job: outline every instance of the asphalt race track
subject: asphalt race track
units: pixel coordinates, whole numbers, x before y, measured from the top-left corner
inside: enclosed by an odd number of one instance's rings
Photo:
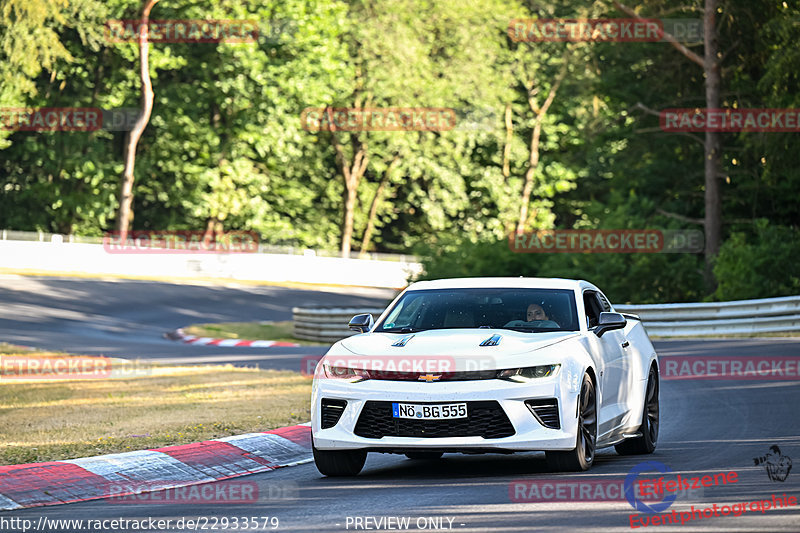
[[[241,321],[292,320],[291,308],[297,306],[383,307],[396,293],[390,290],[349,288],[318,291],[269,286],[242,285],[210,286],[139,281],[78,279],[0,275],[0,341],[39,348],[85,354],[98,354],[128,358],[157,359],[162,362],[255,364],[263,368],[298,370],[297,361],[304,355],[325,354],[326,346],[270,348],[229,348],[187,345],[163,338],[164,333],[195,323]]]
[[[123,503],[104,500],[0,513],[0,531],[23,531],[8,521],[13,518],[29,519],[38,525],[38,519],[172,519],[201,519],[196,531],[336,531],[377,530],[376,521],[389,517],[410,518],[410,530],[435,529],[466,531],[630,531],[629,514],[640,516],[627,501],[599,501],[587,498],[559,497],[547,502],[515,492],[516,482],[574,481],[600,480],[621,484],[632,468],[643,461],[659,461],[681,476],[699,476],[736,471],[738,482],[681,493],[667,512],[771,499],[773,494],[800,497],[800,387],[796,380],[666,380],[661,382],[661,428],[658,449],[651,456],[621,457],[612,450],[602,451],[590,472],[581,474],[555,474],[547,472],[543,454],[465,456],[447,454],[439,461],[414,461],[398,456],[371,454],[361,475],[347,479],[323,478],[311,463],[238,479],[257,483],[262,497],[258,503],[238,504],[222,503],[204,504]],[[271,354],[271,349],[226,349],[188,346],[160,339],[165,330],[200,321],[287,319],[292,306],[311,303],[330,305],[380,305],[385,296],[325,293],[272,287],[220,288],[138,282],[102,282],[45,278],[6,278],[0,281],[0,341],[87,353],[179,359],[240,353]],[[800,339],[733,339],[693,341],[657,341],[659,356],[800,356]],[[649,531],[800,531],[800,506],[709,518],[680,525],[640,528]],[[763,466],[756,466],[753,459],[765,455],[773,444],[796,463],[784,481],[771,481]],[[278,527],[238,528],[220,526],[220,518],[277,516]],[[51,524],[44,531],[88,531]],[[272,358],[259,361],[266,366],[277,364]],[[299,356],[283,351],[286,361]]]

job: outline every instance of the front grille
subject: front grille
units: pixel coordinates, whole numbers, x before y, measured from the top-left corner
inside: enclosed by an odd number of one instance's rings
[[[424,376],[430,373],[434,381],[465,381],[478,380],[497,379],[498,370],[460,371],[426,372],[403,372],[391,370],[369,370],[369,379],[377,380],[400,381],[410,381],[421,382],[425,381]]]
[[[338,422],[347,404],[347,401],[334,399],[323,398],[321,402],[321,429],[327,429],[335,426]]]
[[[545,427],[553,429],[560,429],[560,422],[558,406],[558,400],[554,398],[550,399],[528,400],[525,403],[531,412],[541,424]]]
[[[467,402],[467,418],[443,420],[425,420],[392,418],[392,402],[374,401],[367,401],[360,415],[354,431],[357,436],[377,439],[388,436],[427,438],[479,436],[488,439],[504,438],[515,434],[514,427],[497,401],[477,401]],[[412,402],[416,403],[433,403],[431,402]]]

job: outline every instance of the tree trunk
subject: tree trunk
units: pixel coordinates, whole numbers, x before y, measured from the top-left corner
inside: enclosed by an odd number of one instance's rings
[[[342,237],[341,252],[341,257],[349,257],[351,249],[353,231],[355,207],[357,192],[357,186],[347,186],[344,195],[344,216]]]
[[[522,193],[522,197],[519,216],[516,231],[518,233],[524,232],[527,220],[530,197],[532,193],[535,174],[539,161],[539,148],[541,128],[541,119],[544,118],[540,115],[537,119],[532,135],[528,167],[525,176],[525,180]]]
[[[143,0],[139,40],[140,62],[140,74],[142,85],[141,112],[134,126],[127,136],[124,152],[124,168],[119,195],[119,205],[116,223],[116,229],[122,242],[126,239],[132,217],[132,210],[135,158],[138,143],[148,123],[152,110],[154,96],[149,71],[149,47],[148,40],[149,18],[151,10],[159,0]]]
[[[503,176],[507,179],[510,175],[510,161],[511,145],[513,138],[512,105],[508,102],[506,105],[504,118],[506,130],[506,139],[503,154],[503,166],[502,170]]]
[[[721,162],[721,134],[717,132],[706,132],[704,143],[704,197],[705,211],[703,223],[705,235],[705,264],[704,279],[707,291],[711,293],[716,289],[716,283],[712,270],[713,260],[721,247],[722,207],[720,186]],[[721,63],[716,32],[716,13],[718,0],[705,0],[703,24],[704,28],[704,57],[699,56],[677,41],[675,37],[666,32],[662,33],[664,39],[691,61],[703,68],[705,77],[706,110],[719,109],[720,105],[721,79]],[[616,1],[613,4],[620,10],[633,17],[643,18],[632,9]]]
[[[203,237],[203,241],[208,247],[210,243],[215,242],[218,236],[220,236],[223,232],[224,227],[222,222],[219,218],[214,216],[207,219],[207,223],[205,231]]]
[[[374,229],[378,206],[384,190],[389,181],[391,174],[399,163],[399,157],[395,157],[385,172],[377,189],[372,201],[369,212],[366,227],[362,239],[360,250],[360,256],[365,256],[368,251]]]
[[[721,244],[721,222],[722,214],[720,186],[721,133],[708,130],[705,134],[704,160],[705,188],[705,215],[704,219],[705,239],[705,280],[706,288],[710,293],[716,289],[716,283],[712,269],[714,257],[718,254]],[[717,0],[705,0],[704,25],[704,67],[706,78],[706,106],[708,110],[720,108],[721,73],[718,58],[718,45],[716,33],[716,18]]]
[[[351,165],[337,136],[337,132],[331,131],[331,138],[336,154],[336,160],[344,182],[344,208],[342,229],[341,256],[348,257],[350,253],[353,231],[354,215],[358,185],[366,170],[369,159],[367,144],[353,136],[353,161]]]
[[[552,103],[561,84],[567,73],[567,62],[565,53],[561,68],[542,106],[538,107],[536,100],[536,94],[538,90],[535,86],[535,80],[531,81],[530,87],[528,91],[528,103],[535,116],[535,123],[531,139],[529,159],[522,193],[520,209],[516,232],[520,233],[524,232],[527,222],[530,199],[533,189],[535,175],[539,162],[539,149],[542,124],[548,110]]]

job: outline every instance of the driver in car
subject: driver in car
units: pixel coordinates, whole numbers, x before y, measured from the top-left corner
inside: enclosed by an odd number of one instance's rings
[[[529,322],[537,320],[549,320],[549,319],[541,305],[533,303],[528,306],[526,316],[526,321]]]
[[[530,326],[541,328],[560,328],[559,324],[548,317],[542,305],[536,303],[532,303],[527,306],[525,318],[524,320],[513,320],[507,323],[504,327],[532,327]]]

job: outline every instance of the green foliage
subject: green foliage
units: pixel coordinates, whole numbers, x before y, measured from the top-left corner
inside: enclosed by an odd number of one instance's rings
[[[550,277],[584,279],[595,284],[603,290],[615,304],[696,301],[702,298],[702,277],[698,274],[702,268],[702,260],[698,256],[689,254],[646,254],[582,253],[520,253],[512,251],[507,240],[465,244],[451,251],[427,249],[424,257],[425,273],[420,279],[431,279],[482,276],[501,276]]]
[[[797,229],[770,225],[763,219],[759,221],[755,235],[749,237],[744,233],[739,232],[732,234],[722,247],[715,263],[714,271],[719,283],[715,296],[721,300],[732,300],[758,298],[768,296],[785,296],[800,294],[800,236]]]
[[[514,254],[503,240],[518,217],[535,116],[528,97],[541,104],[562,69],[567,74],[543,122],[539,164],[534,176],[529,225],[538,228],[696,228],[703,214],[702,134],[664,133],[651,110],[704,105],[703,70],[666,43],[514,43],[505,32],[511,18],[619,17],[609,2],[468,0],[463,2],[288,0],[283,2],[170,0],[157,3],[152,19],[258,19],[261,31],[257,43],[151,43],[150,63],[155,95],[154,112],[139,144],[134,190],[133,229],[202,229],[214,221],[231,230],[254,230],[268,243],[337,249],[341,238],[343,186],[329,132],[304,131],[299,116],[308,107],[368,105],[374,107],[449,107],[486,118],[478,129],[459,127],[451,131],[336,133],[348,155],[357,139],[367,143],[370,161],[358,191],[352,244],[358,250],[373,198],[392,161],[399,160],[379,200],[371,249],[386,252],[416,252],[425,257],[426,276],[523,275],[581,277],[599,284],[615,302],[690,301],[797,293],[795,233],[800,215],[797,198],[800,189],[799,138],[795,133],[745,133],[723,135],[722,186],[725,243],[715,266],[720,288],[713,294],[703,292],[701,257],[682,254]],[[138,44],[105,41],[105,21],[136,18],[142,3],[135,0],[0,0],[0,106],[134,108],[139,107]],[[0,129],[0,228],[97,235],[113,228],[126,132],[13,132]],[[800,108],[798,6],[769,0],[720,0],[719,41],[723,52],[723,106],[730,107]],[[644,16],[698,19],[703,11],[700,1],[649,0],[636,6]],[[508,175],[503,175],[506,105],[511,107],[513,131],[509,144]],[[687,43],[700,54],[703,43]]]

